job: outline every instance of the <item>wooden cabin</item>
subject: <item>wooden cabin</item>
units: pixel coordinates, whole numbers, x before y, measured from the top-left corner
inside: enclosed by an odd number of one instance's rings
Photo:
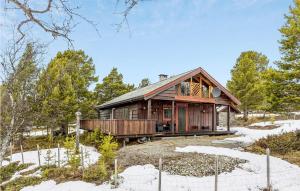
[[[158,82],[142,88],[137,89],[114,99],[96,107],[98,114],[98,119],[90,120],[81,120],[81,128],[91,130],[98,128],[104,133],[113,135],[119,137],[133,137],[156,136],[196,135],[209,134],[207,135],[218,134],[227,134],[232,133],[230,130],[230,112],[239,112],[237,107],[241,102],[202,68],[198,68],[184,73],[169,77],[166,75],[161,74]],[[219,107],[226,108],[227,114],[227,126],[226,130],[221,131],[217,129],[217,111]]]

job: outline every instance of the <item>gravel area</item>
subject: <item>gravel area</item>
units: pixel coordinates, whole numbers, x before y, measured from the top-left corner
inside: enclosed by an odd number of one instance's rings
[[[223,139],[225,137],[198,137],[196,138],[192,137],[186,138],[182,137],[180,138],[168,139],[149,142],[144,144],[131,145],[126,147],[119,150],[118,154],[119,164],[124,168],[126,168],[135,165],[140,165],[151,164],[158,168],[158,161],[161,156],[163,160],[163,170],[171,174],[177,175],[188,176],[194,176],[198,177],[214,175],[215,171],[215,155],[204,154],[194,153],[182,153],[174,151],[176,147],[180,147],[190,145],[214,145],[212,142],[215,140]],[[219,173],[224,172],[230,172],[241,164],[247,162],[244,160],[223,156],[219,156],[220,165],[219,169],[220,169]],[[226,145],[232,148],[234,145]]]

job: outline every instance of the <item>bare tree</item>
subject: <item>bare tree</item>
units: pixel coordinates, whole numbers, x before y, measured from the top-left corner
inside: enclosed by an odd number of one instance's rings
[[[31,112],[30,102],[32,101],[30,98],[34,97],[34,79],[37,78],[38,71],[35,71],[35,67],[29,62],[38,60],[37,55],[40,55],[40,51],[43,50],[41,46],[34,43],[28,43],[24,41],[19,41],[19,43],[13,42],[9,43],[6,49],[4,49],[0,56],[1,82],[0,89],[0,126],[0,164],[2,164],[3,158],[8,146],[14,135],[15,135],[27,125],[29,116]],[[29,45],[31,50],[26,54],[24,54],[24,50],[28,50]]]
[[[99,31],[96,23],[78,12],[81,6],[71,0],[46,0],[42,1],[20,0],[2,0],[6,2],[5,3],[5,9],[8,10],[12,9],[23,15],[22,19],[16,23],[19,36],[17,40],[17,44],[19,42],[27,35],[28,31],[24,30],[25,26],[35,26],[41,29],[45,32],[51,34],[54,39],[60,37],[66,40],[71,46],[73,41],[70,36],[70,35],[73,30],[78,24],[77,19],[78,18],[90,24],[94,28],[99,36]],[[118,26],[117,30],[119,31],[123,24],[127,23],[128,25],[127,18],[131,10],[138,4],[139,0],[124,0],[124,10],[119,13],[123,16],[122,21],[116,26]],[[118,6],[120,0],[116,0]]]

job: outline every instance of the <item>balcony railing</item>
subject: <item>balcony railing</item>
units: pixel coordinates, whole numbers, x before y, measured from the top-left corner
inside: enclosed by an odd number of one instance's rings
[[[180,96],[197,96],[201,98],[212,98],[211,92],[212,90],[212,86],[204,86],[200,83],[190,82],[182,82],[178,88],[177,95]]]

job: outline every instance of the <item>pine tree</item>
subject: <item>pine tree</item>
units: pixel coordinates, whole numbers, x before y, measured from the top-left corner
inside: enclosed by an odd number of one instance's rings
[[[123,81],[123,75],[118,72],[117,68],[113,68],[109,74],[108,76],[104,77],[103,82],[96,85],[95,91],[97,95],[99,104],[106,102],[114,98],[129,92],[133,90],[134,89],[134,85],[126,84]]]
[[[143,79],[142,79],[139,85],[139,88],[145,87],[151,84],[149,78],[145,78]]]
[[[63,52],[58,52],[55,58],[51,60],[46,69],[43,70],[38,83],[38,95],[40,103],[40,109],[42,121],[53,127],[61,125],[65,135],[67,132],[67,127],[68,123],[75,119],[75,111],[80,110],[85,117],[89,111],[93,111],[92,107],[95,103],[93,99],[92,92],[88,89],[93,82],[97,81],[97,77],[95,77],[95,67],[91,58],[90,58],[81,51],[68,50]]]
[[[248,51],[246,52],[242,52],[238,59],[237,59],[236,63],[234,67],[231,71],[231,80],[228,81],[227,86],[230,91],[241,101],[241,108],[244,114],[244,119],[247,119],[248,111],[255,109],[261,109],[262,104],[264,103],[265,97],[263,73],[267,68],[268,62],[269,62],[266,56],[260,53],[253,51]]]
[[[274,110],[279,111],[288,112],[298,110],[300,109],[300,37],[300,0],[294,0],[294,7],[290,7],[288,15],[285,16],[286,23],[278,30],[281,32],[282,38],[279,42],[280,44],[280,51],[282,55],[281,59],[276,64],[278,68],[271,70],[269,76],[271,81],[269,89],[270,95],[270,101]]]

